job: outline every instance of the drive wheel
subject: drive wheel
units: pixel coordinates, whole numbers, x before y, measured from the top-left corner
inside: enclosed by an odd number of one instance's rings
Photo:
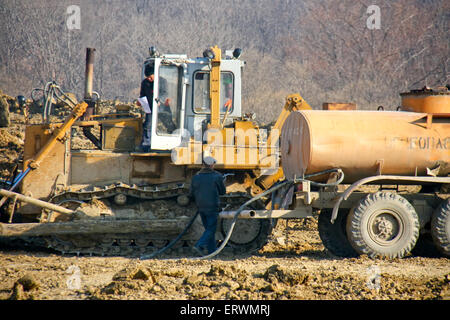
[[[273,228],[272,222],[268,219],[238,219],[236,223],[229,241],[232,247],[239,252],[248,252],[248,253],[256,251],[262,248],[268,242],[268,238]],[[223,236],[226,236],[232,224],[232,219],[221,219],[220,229]]]
[[[271,233],[276,224],[276,219],[259,219],[255,218],[253,219],[237,219],[232,233],[228,243],[233,249],[234,253],[251,253],[263,248],[268,241]],[[232,219],[219,219],[218,223],[222,236],[225,238],[232,225]],[[264,204],[260,200],[249,205],[249,209],[256,209],[256,210],[264,208]],[[240,207],[242,200],[229,206],[229,210],[236,209]],[[247,198],[242,199],[247,201]]]
[[[326,249],[330,251],[334,255],[341,257],[356,257],[358,254],[349,243],[346,232],[346,222],[349,211],[344,209],[345,210],[340,210],[338,215],[336,219],[333,224],[331,222],[332,210],[328,209],[323,209],[319,215],[318,222],[318,229],[321,240]]]
[[[433,214],[431,225],[431,232],[434,243],[440,252],[446,256],[450,258],[450,199],[448,199],[442,203]]]
[[[347,233],[350,243],[357,252],[361,254],[366,254],[372,258],[379,256],[390,258],[399,258],[403,257],[409,253],[415,245],[419,236],[419,228],[420,228],[418,216],[411,204],[404,198],[394,193],[380,192],[370,194],[361,200],[350,213],[347,219]]]

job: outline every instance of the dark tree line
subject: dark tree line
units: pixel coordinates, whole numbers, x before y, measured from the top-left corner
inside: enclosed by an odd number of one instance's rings
[[[191,56],[200,56],[205,48],[216,44],[224,50],[239,47],[243,49],[242,59],[247,61],[243,82],[243,105],[246,112],[255,112],[261,121],[272,121],[277,116],[287,94],[299,91],[314,108],[320,108],[323,102],[356,102],[361,109],[373,109],[381,104],[394,110],[400,101],[398,93],[423,86],[445,85],[449,80],[449,40],[450,3],[445,0],[389,0],[365,1],[343,0],[339,1],[311,0],[232,0],[220,2],[207,0],[105,0],[101,1],[83,0],[74,1],[40,0],[0,0],[0,88],[9,95],[29,94],[33,88],[43,86],[47,81],[56,80],[65,90],[75,92],[80,99],[83,91],[85,47],[97,48],[94,70],[94,89],[107,99],[123,96],[130,101],[138,95],[140,65],[147,54],[149,46],[154,45],[162,52],[185,53]],[[369,15],[366,10],[371,4],[380,7],[380,28],[371,30],[365,25]],[[80,7],[80,29],[68,30],[67,21],[71,16],[66,10],[72,4]]]

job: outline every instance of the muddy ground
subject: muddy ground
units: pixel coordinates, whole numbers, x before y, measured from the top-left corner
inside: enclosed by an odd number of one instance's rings
[[[311,300],[333,299],[346,300],[375,299],[397,300],[450,299],[450,260],[446,258],[430,258],[415,256],[391,260],[373,260],[363,256],[356,258],[339,258],[326,251],[321,243],[317,230],[317,217],[300,220],[283,221],[277,225],[268,244],[259,251],[252,254],[237,256],[222,254],[211,260],[191,260],[187,257],[164,258],[141,261],[135,258],[113,257],[64,256],[50,251],[25,251],[21,249],[0,248],[0,299],[74,300],[97,299],[167,299],[260,299],[267,300],[280,299]],[[0,179],[6,179],[23,148],[24,131],[23,116],[14,110],[11,114],[11,127],[0,129]],[[34,114],[31,122],[40,122],[40,114]]]
[[[303,221],[290,221],[286,227],[286,221],[278,225],[270,242],[256,254],[242,256],[220,255],[211,260],[191,260],[187,257],[154,259],[141,261],[135,258],[117,257],[88,257],[64,256],[49,252],[0,250],[0,299],[48,299],[52,300],[117,299],[246,299],[272,300],[276,299],[315,300],[329,299],[348,300],[373,299],[392,300],[450,299],[450,261],[446,258],[407,257],[403,259],[387,260],[372,260],[364,256],[356,258],[337,258],[324,250],[316,230],[316,219],[310,218]]]

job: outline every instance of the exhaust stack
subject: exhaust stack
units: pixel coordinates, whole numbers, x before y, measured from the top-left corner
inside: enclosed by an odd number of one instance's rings
[[[92,98],[93,86],[93,68],[94,58],[95,48],[87,48],[86,51],[86,58],[85,79],[85,84],[84,99],[87,100],[91,100]]]
[[[85,83],[84,100],[88,105],[87,109],[83,116],[83,120],[89,120],[94,113],[94,107],[95,105],[92,99],[93,91],[93,81],[94,59],[94,54],[96,50],[95,48],[86,48],[86,58],[85,79]]]

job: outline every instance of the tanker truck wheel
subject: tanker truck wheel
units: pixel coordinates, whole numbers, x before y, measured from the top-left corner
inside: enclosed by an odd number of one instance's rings
[[[346,231],[346,222],[349,211],[344,209],[340,210],[338,215],[333,225],[331,222],[332,210],[328,209],[323,209],[319,215],[318,222],[318,229],[320,238],[324,246],[328,250],[334,255],[341,257],[355,257],[358,255],[357,253],[350,244],[347,238]]]
[[[446,256],[450,258],[450,199],[446,199],[437,209],[434,213],[432,218],[431,225],[431,232],[434,243],[440,252]]]
[[[372,258],[378,257],[397,258],[403,257],[409,253],[415,245],[419,236],[419,228],[420,228],[418,216],[411,204],[406,199],[395,193],[381,192],[377,192],[366,196],[352,209],[347,219],[347,233],[350,243],[359,254],[366,254]]]

